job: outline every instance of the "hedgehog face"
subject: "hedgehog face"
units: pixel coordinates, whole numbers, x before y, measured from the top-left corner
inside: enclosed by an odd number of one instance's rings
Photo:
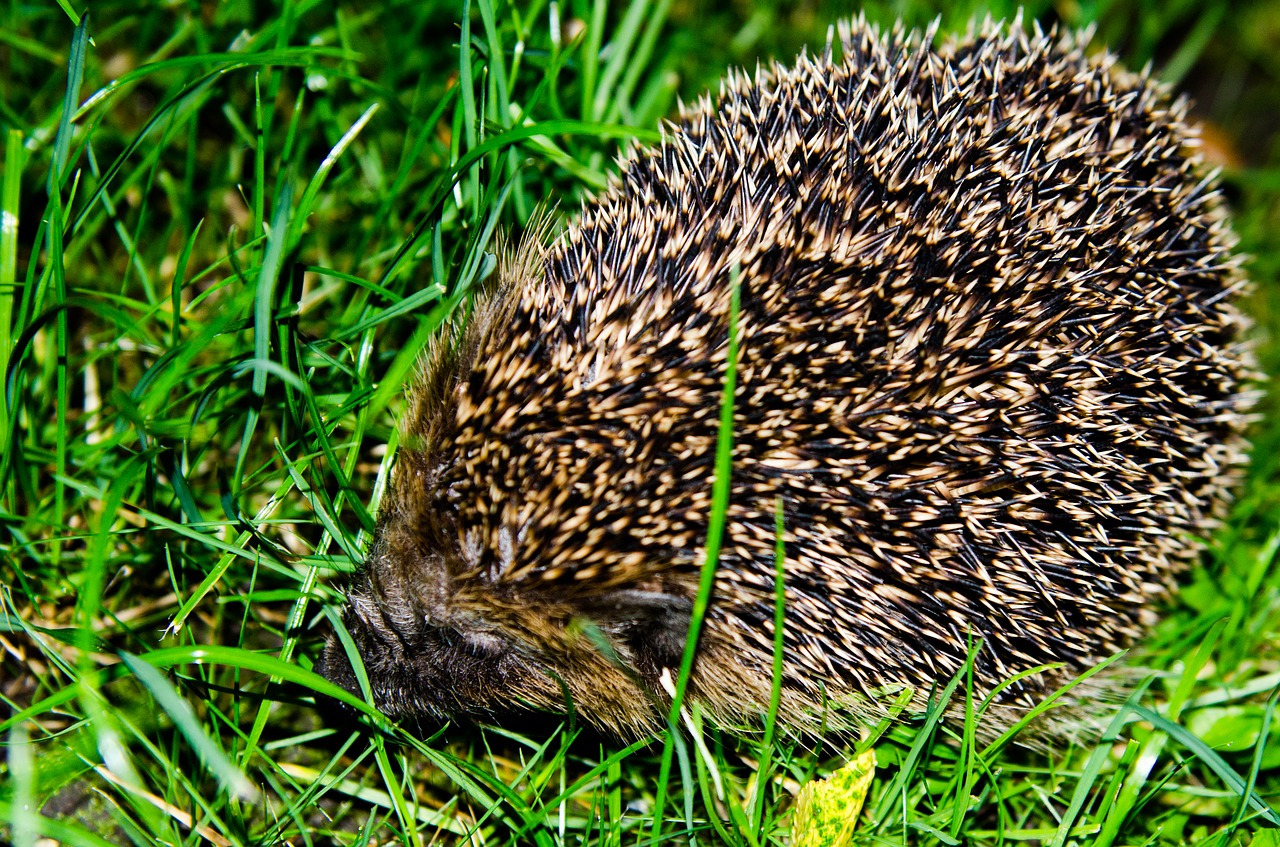
[[[343,621],[361,656],[377,708],[391,717],[414,717],[429,723],[462,717],[475,718],[518,709],[521,701],[538,708],[557,698],[559,690],[539,658],[474,615],[461,615],[421,590],[434,584],[429,579],[406,584],[383,551],[376,551],[365,571],[350,588]],[[358,679],[337,636],[329,637],[317,671],[359,697],[361,693]]]
[[[513,693],[528,689],[539,675],[521,655],[497,639],[480,641],[454,629],[423,624],[407,635],[384,624],[359,617],[352,606],[345,616],[345,625],[355,641],[370,682],[375,707],[392,718],[415,717],[426,722],[440,722],[461,717],[475,718],[511,710]],[[332,636],[326,645],[318,670],[327,678],[356,695],[361,695],[359,683],[340,641]]]
[[[504,603],[489,595],[472,595],[466,582],[451,578],[442,558],[389,549],[398,533],[386,530],[365,568],[348,589],[343,619],[364,664],[375,706],[391,718],[411,718],[423,724],[491,718],[534,711],[562,713],[581,711],[596,725],[626,736],[655,719],[654,696],[662,670],[679,664],[691,605],[687,600],[653,592],[626,590],[604,595],[585,605],[522,600]],[[333,634],[327,642],[316,671],[357,696],[362,696],[359,682],[340,640]]]

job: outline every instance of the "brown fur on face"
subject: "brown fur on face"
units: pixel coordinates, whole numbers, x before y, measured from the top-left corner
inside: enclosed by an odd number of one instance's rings
[[[721,99],[686,110],[658,150],[633,152],[618,181],[544,252],[537,234],[500,269],[497,290],[477,301],[469,323],[437,340],[413,399],[395,477],[366,568],[351,586],[345,620],[370,676],[376,705],[393,716],[493,718],[517,709],[574,710],[595,725],[628,736],[660,728],[684,645],[707,532],[721,396],[727,370],[731,267],[741,290],[732,472],[724,545],[689,697],[722,726],[753,722],[768,707],[774,646],[775,506],[783,504],[786,549],[782,719],[791,727],[850,726],[879,715],[905,690],[915,708],[962,669],[976,640],[975,695],[985,697],[1012,675],[1057,662],[1065,669],[1024,679],[996,696],[994,733],[1055,686],[1134,642],[1151,623],[1152,608],[1225,510],[1241,462],[1250,370],[1231,296],[1243,283],[1220,201],[1193,153],[1183,105],[1078,42],[992,26],[935,50],[928,35],[883,35],[859,20],[842,32],[845,61],[802,57],[794,68],[728,78]],[[355,691],[355,675],[334,640],[322,665],[328,676]]]
[[[450,593],[441,556],[418,552],[415,540],[397,538],[396,529],[386,529],[359,579],[349,589],[344,621],[361,655],[377,706],[389,716],[443,721],[454,718],[489,718],[520,710],[566,711],[571,705],[590,714],[596,724],[622,735],[651,720],[652,699],[635,672],[625,671],[616,652],[603,652],[600,639],[622,646],[628,635],[664,625],[687,626],[689,604],[681,601],[660,609],[647,597],[648,610],[639,614],[605,597],[591,620],[607,627],[594,638],[581,626],[589,620],[566,605],[549,603],[536,606],[494,597],[468,598],[462,592]],[[360,688],[340,642],[332,636],[323,652],[321,673],[356,694]],[[663,666],[671,657],[652,655],[649,639],[641,639],[635,652],[622,648],[637,666]],[[671,608],[685,612],[672,618]]]

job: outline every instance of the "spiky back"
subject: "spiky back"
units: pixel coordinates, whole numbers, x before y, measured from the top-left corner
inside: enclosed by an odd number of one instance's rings
[[[413,512],[444,557],[456,606],[494,617],[496,609],[555,607],[567,619],[613,590],[692,597],[706,529],[728,332],[729,268],[741,266],[741,336],[729,520],[712,615],[712,636],[742,649],[742,663],[766,667],[772,644],[776,501],[785,509],[788,686],[872,691],[895,682],[927,687],[957,670],[972,639],[988,639],[979,667],[984,683],[1051,661],[1082,668],[1130,643],[1149,607],[1224,504],[1240,448],[1245,364],[1228,295],[1239,282],[1217,196],[1200,174],[1183,113],[1148,77],[1126,74],[1076,41],[989,27],[938,50],[916,35],[884,35],[859,22],[842,31],[844,60],[802,57],[795,67],[729,78],[719,98],[685,111],[657,150],[633,152],[618,179],[545,254],[541,271],[504,288],[500,317],[479,322],[451,395],[420,404],[408,426],[431,442],[406,456],[396,509]]]

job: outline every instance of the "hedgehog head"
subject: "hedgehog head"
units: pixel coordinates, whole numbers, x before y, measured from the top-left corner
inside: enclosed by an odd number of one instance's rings
[[[654,728],[653,692],[663,669],[679,663],[692,604],[685,598],[628,589],[601,595],[588,605],[498,595],[475,587],[451,559],[462,551],[426,549],[394,528],[383,533],[359,576],[349,585],[343,620],[364,665],[375,706],[391,718],[410,718],[429,723],[460,719],[485,719],[521,711],[568,712],[581,708],[596,725],[620,735],[633,735],[639,727]],[[330,635],[317,671],[359,697],[359,681],[339,637]]]
[[[432,344],[413,392],[393,484],[384,499],[375,543],[361,569],[348,586],[343,619],[367,674],[375,707],[388,716],[429,723],[460,719],[488,719],[520,711],[583,712],[593,725],[622,737],[655,730],[655,697],[663,670],[680,665],[692,606],[691,597],[673,586],[645,582],[640,568],[614,587],[598,586],[579,592],[568,590],[545,568],[523,581],[513,571],[514,550],[537,543],[519,533],[519,519],[502,519],[512,504],[470,484],[487,477],[464,465],[487,462],[488,437],[469,424],[480,391],[470,382],[502,360],[494,351],[524,347],[513,342],[511,312],[530,306],[520,300],[540,284],[537,257],[545,235],[535,228],[519,250],[505,254],[496,287],[479,296],[472,310]],[[342,642],[331,634],[316,670],[359,697],[362,690]]]

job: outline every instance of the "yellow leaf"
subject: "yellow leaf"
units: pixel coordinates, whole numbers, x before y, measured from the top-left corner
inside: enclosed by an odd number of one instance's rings
[[[792,847],[847,847],[850,841],[874,775],[875,759],[873,751],[868,749],[825,779],[811,781],[799,791],[792,826]]]

